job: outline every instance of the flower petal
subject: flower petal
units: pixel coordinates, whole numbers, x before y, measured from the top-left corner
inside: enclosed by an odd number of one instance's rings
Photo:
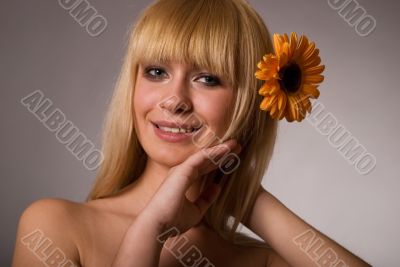
[[[301,56],[301,60],[305,66],[306,64],[307,66],[308,62],[311,62],[318,57],[319,51],[318,49],[315,49],[313,52],[307,55],[308,54],[304,54]]]
[[[308,46],[308,40],[306,36],[302,35],[298,43],[297,48],[294,55],[294,58],[297,58],[304,53],[304,52]]]
[[[259,94],[263,96],[271,95],[276,94],[280,91],[279,83],[275,80],[269,80],[265,82],[259,90]]]
[[[294,115],[292,113],[290,98],[288,98],[288,104],[286,106],[285,116],[288,122],[292,122],[294,119]]]
[[[268,97],[264,97],[261,103],[260,104],[260,109],[265,110],[267,110],[268,106],[267,105],[268,101]]]
[[[321,61],[320,57],[318,56],[314,58],[313,58],[308,61],[303,63],[303,66],[304,68],[308,68],[320,65]]]
[[[264,70],[260,70],[255,73],[256,78],[260,80],[265,80],[273,79],[277,73],[277,71],[276,70],[272,70],[266,69]]]
[[[304,74],[309,75],[321,74],[325,69],[325,66],[324,65],[320,65],[318,66],[310,67],[305,69],[304,72]]]
[[[281,54],[281,47],[282,43],[280,37],[280,35],[278,34],[274,34],[273,37],[274,46],[275,54],[277,55]]]
[[[279,111],[278,118],[281,119],[283,118],[286,106],[286,103],[287,99],[286,94],[283,94],[283,93],[279,95],[278,100],[278,105]]]
[[[291,33],[289,49],[288,53],[288,57],[291,58],[292,58],[296,49],[297,45],[297,34],[294,32]]]
[[[270,96],[268,96],[264,97],[264,98],[260,105],[260,108],[264,110],[269,111],[276,100],[276,96],[274,95]]]
[[[310,58],[315,52],[317,56],[319,54],[319,50],[315,48],[315,42],[314,44],[313,42],[309,44],[308,47],[307,47],[302,55],[304,59]]]
[[[287,99],[286,94],[282,93],[280,95],[279,93],[278,100],[278,105],[279,109],[280,109],[284,110],[285,108]]]
[[[309,113],[311,112],[312,106],[310,101],[309,98],[307,98],[303,100],[303,104],[306,111]]]
[[[324,80],[324,76],[319,74],[317,75],[309,75],[305,76],[304,81],[306,83],[320,83]]]
[[[320,93],[318,89],[317,90],[317,86],[309,84],[305,84],[302,89],[303,94],[310,98],[315,98],[315,99],[319,97]]]
[[[288,97],[288,101],[289,103],[288,108],[290,116],[290,117],[292,120],[296,120],[297,116],[297,107],[293,97]]]
[[[278,116],[277,117],[278,113],[278,108],[277,104],[273,105],[272,106],[270,112],[271,117],[274,119],[276,119]]]

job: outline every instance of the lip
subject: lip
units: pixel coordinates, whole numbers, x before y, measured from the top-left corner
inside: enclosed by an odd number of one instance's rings
[[[178,142],[187,141],[192,135],[196,134],[198,130],[190,133],[178,133],[166,132],[157,127],[156,123],[152,122],[152,124],[155,134],[161,139],[168,142]],[[176,124],[167,124],[171,126],[162,125],[161,123],[161,126],[170,127],[180,127]]]

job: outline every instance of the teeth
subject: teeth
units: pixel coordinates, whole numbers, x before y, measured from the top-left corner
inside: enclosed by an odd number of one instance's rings
[[[178,133],[189,133],[193,131],[193,129],[189,130],[184,129],[180,128],[172,128],[161,126],[157,126],[162,130],[167,132]]]

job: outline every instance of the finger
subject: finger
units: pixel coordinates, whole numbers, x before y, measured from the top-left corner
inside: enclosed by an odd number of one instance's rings
[[[204,175],[217,168],[220,161],[225,155],[229,153],[234,149],[237,144],[236,140],[232,139],[219,145],[209,148],[200,150],[188,159],[184,164],[189,168],[193,170],[197,175],[192,176],[192,182],[196,180],[200,175]]]
[[[226,153],[232,150],[236,144],[236,140],[230,139],[232,140],[227,141],[222,144],[220,144],[218,149],[212,148],[203,149],[190,156],[186,161],[179,165],[174,167],[174,169],[169,176],[173,176],[173,179],[168,179],[168,183],[170,184],[169,188],[173,187],[175,188],[174,192],[178,194],[184,194],[190,186],[202,176],[205,174],[204,168],[208,172],[218,167],[210,161],[210,157],[211,151],[213,151],[212,155],[217,157],[217,158],[222,156]],[[207,150],[209,151],[202,151]]]
[[[218,197],[218,196],[221,191],[221,187],[215,183],[211,183],[198,197],[193,203],[198,209],[199,215],[198,213],[198,218],[201,219],[213,203]]]
[[[240,160],[238,157],[239,152],[240,154],[241,148],[240,144],[237,144],[233,149],[226,152],[219,156],[219,158],[215,159],[211,159],[209,163],[204,166],[204,168],[200,169],[200,175],[203,175],[212,171],[219,168],[220,169],[225,169],[227,163],[229,166],[228,162],[232,163],[236,162],[236,164],[240,164]]]
[[[213,174],[213,181],[207,185],[205,190],[203,190],[201,194],[198,197],[193,203],[197,208],[197,212],[199,212],[194,217],[198,219],[195,221],[200,221],[201,219],[214,202],[218,199],[218,197],[222,190],[223,186],[223,180],[225,179],[225,175],[224,174],[221,170],[217,169]]]

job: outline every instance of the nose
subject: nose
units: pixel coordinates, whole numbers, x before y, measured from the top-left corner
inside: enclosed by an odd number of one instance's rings
[[[163,97],[159,105],[163,110],[167,111],[172,114],[180,115],[186,113],[190,113],[193,107],[192,102],[189,95],[190,94],[189,89],[190,85],[187,84],[186,79],[182,76],[176,78],[170,83],[170,88],[167,92]]]

